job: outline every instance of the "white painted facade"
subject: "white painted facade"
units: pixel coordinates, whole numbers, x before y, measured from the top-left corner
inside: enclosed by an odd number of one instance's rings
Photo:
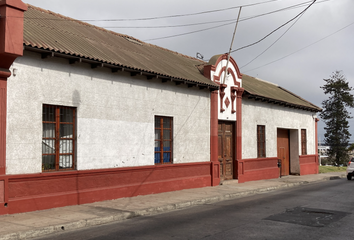
[[[307,137],[307,155],[316,154],[316,148],[315,121],[313,112],[281,106],[276,104],[272,104],[243,98],[242,103],[242,159],[257,158],[257,125],[265,125],[266,147],[266,157],[277,157],[277,128],[290,129],[291,133],[298,134],[298,150],[301,156],[301,129],[306,129]]]
[[[163,83],[157,79],[148,80],[142,76],[131,77],[129,73],[123,72],[112,73],[109,68],[101,68],[91,69],[90,64],[78,63],[70,65],[66,59],[54,58],[41,59],[41,55],[25,51],[23,57],[17,59],[11,67],[11,71],[16,70],[16,76],[11,76],[8,80],[7,113],[6,174],[42,173],[42,104],[77,107],[77,116],[76,169],[81,170],[154,165],[154,115],[173,117],[173,160],[175,164],[182,163],[210,161],[210,90],[200,90],[194,87],[189,88],[185,85],[176,86],[173,82]]]

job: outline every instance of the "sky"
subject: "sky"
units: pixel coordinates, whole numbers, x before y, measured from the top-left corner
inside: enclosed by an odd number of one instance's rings
[[[338,70],[342,72],[350,86],[354,87],[354,16],[352,12],[354,5],[354,0],[318,0],[296,19],[279,28],[305,10],[312,2],[307,0],[225,0],[221,1],[209,0],[180,0],[176,1],[156,0],[136,0],[126,1],[104,0],[97,1],[93,0],[23,0],[23,2],[101,27],[139,39],[192,57],[203,56],[203,60],[207,61],[214,55],[228,52],[230,48],[237,18],[240,11],[240,20],[238,24],[232,49],[233,50],[255,43],[256,44],[231,53],[241,72],[248,75],[272,82],[298,95],[316,105],[322,108],[322,101],[328,98],[320,87],[325,84],[324,79],[329,79],[333,72]],[[319,141],[324,141],[324,122],[320,120],[319,125]],[[354,143],[354,119],[349,119],[350,131],[352,135],[350,141]],[[354,109],[349,110],[354,118]]]

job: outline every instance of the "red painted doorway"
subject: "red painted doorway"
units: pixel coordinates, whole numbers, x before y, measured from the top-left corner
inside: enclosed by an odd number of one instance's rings
[[[289,145],[289,130],[287,129],[278,129],[277,132],[277,156],[279,161],[280,159],[281,165],[280,172],[281,176],[286,176],[290,174],[290,164]]]
[[[220,163],[220,180],[228,180],[233,179],[233,175],[234,169],[233,165],[234,151],[234,123],[232,122],[219,122],[218,127],[218,159]]]

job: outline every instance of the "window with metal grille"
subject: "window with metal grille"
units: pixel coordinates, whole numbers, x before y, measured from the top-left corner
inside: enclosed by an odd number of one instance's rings
[[[265,133],[265,126],[263,125],[257,125],[257,157],[260,158],[266,157],[266,150]]]
[[[307,142],[306,129],[301,129],[301,154],[303,155],[307,155]]]
[[[155,116],[155,164],[163,164],[172,163],[172,149],[173,145],[172,136],[173,122],[173,118],[169,117]]]
[[[43,124],[42,145],[42,172],[53,171],[71,170],[75,169],[75,135],[76,131],[75,127],[76,109],[71,107],[56,106],[48,105],[43,105],[43,115],[42,120]]]

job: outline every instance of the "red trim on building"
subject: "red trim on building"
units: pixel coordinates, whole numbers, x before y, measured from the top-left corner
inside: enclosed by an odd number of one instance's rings
[[[217,65],[223,60],[227,60],[228,56],[228,54],[222,54],[224,55],[220,55],[220,56],[213,65],[209,65],[207,69],[208,71],[209,69],[209,80],[210,78],[210,70],[214,71],[215,73]],[[229,62],[235,67],[235,68],[238,78],[242,79],[242,75],[240,71],[239,70],[238,66],[235,61],[231,56]],[[225,67],[223,69],[225,72]],[[204,75],[204,76],[208,77],[205,75]],[[234,79],[236,79],[235,77]]]
[[[6,206],[6,200],[8,188],[7,179],[1,179],[1,175],[6,174],[6,127],[7,105],[7,78],[11,76],[9,69],[15,59],[19,56],[23,56],[23,37],[24,13],[27,9],[27,5],[20,0],[2,0],[0,3],[0,204]],[[0,209],[0,215],[2,212]]]
[[[318,123],[319,119],[317,118],[314,119],[315,123],[315,149],[316,153],[312,155],[303,155],[299,156],[300,168],[300,175],[317,174],[319,173],[319,164],[318,145]]]
[[[0,175],[6,173],[6,125],[7,105],[7,76],[6,79],[0,70]],[[0,199],[3,192],[0,188]]]
[[[239,166],[239,170],[238,181],[239,183],[243,183],[249,181],[251,181],[267,179],[279,178],[280,174],[279,173],[279,169],[277,166],[278,159],[275,157],[271,158],[264,158],[244,159],[238,160]]]
[[[237,109],[236,107],[236,158],[234,162],[234,177],[238,179],[239,179],[240,172],[239,174],[240,164],[241,159],[242,161],[242,95],[244,91],[244,89],[239,87],[236,91],[237,95],[236,102]]]
[[[24,17],[24,13],[27,9],[27,5],[20,0],[2,0],[0,3],[0,69],[9,69],[13,62],[18,56],[22,56],[23,52],[23,27],[24,23],[23,19]]]
[[[221,67],[223,68],[219,71],[218,75],[214,75],[214,82],[220,85],[224,85],[220,83],[222,81],[220,81],[222,73],[225,71],[226,67]],[[231,74],[233,79],[234,85],[238,86],[239,88],[240,86],[240,82],[237,82],[237,79],[234,73],[231,68],[228,68],[228,74]]]
[[[238,87],[230,87],[232,102],[231,101],[232,107],[231,113],[236,113],[236,133],[234,139],[235,144],[236,156],[233,163],[233,177],[237,179],[239,174],[239,167],[238,160],[242,160],[242,96],[244,89],[240,87],[241,83],[237,81],[237,78],[242,79],[242,75],[235,61],[231,56],[230,62],[234,67],[236,69],[237,77],[234,73],[231,68],[227,69],[228,73],[232,75],[234,84],[234,85]],[[214,82],[218,83],[220,86],[219,94],[218,91],[214,91],[211,95],[211,140],[210,144],[211,148],[211,161],[219,167],[218,154],[218,95],[220,96],[220,112],[224,111],[223,107],[223,98],[225,94],[224,89],[228,86],[225,84],[221,84],[220,79],[223,72],[225,71],[226,67],[222,67],[220,71],[214,75]],[[227,53],[219,56],[215,63],[208,62],[213,65],[208,65],[204,67],[204,76],[211,79],[211,71],[215,72],[218,65],[222,60],[227,60]],[[212,177],[217,181],[213,181],[212,186],[219,184],[220,180],[220,175],[214,168],[215,175],[218,175],[218,178]],[[234,109],[234,102],[236,96],[236,112]]]
[[[75,205],[89,203],[106,200],[172,191],[210,186],[211,180],[211,162],[203,162],[201,163],[177,164],[131,167],[111,169],[59,172],[16,175],[4,175],[0,176],[0,190],[3,183],[4,188],[8,190],[0,207],[0,214],[9,214],[40,210],[71,205]]]
[[[318,154],[313,154],[315,155],[303,155],[299,156],[300,168],[300,175],[317,174],[319,173],[319,169],[318,164],[319,166],[318,159]]]
[[[23,54],[23,27],[24,23],[23,21],[24,13],[27,9],[27,5],[20,0],[4,0],[0,2],[0,175],[6,173],[6,124],[7,102],[7,78],[11,76],[9,69],[15,59]],[[2,191],[0,188],[0,199],[4,199],[4,192],[6,188]]]
[[[219,94],[220,96],[220,112],[224,112],[226,110],[223,107],[224,100],[223,99],[225,95],[225,90],[227,87],[227,85],[225,84],[220,84]]]
[[[212,169],[211,168],[212,179],[211,186],[214,186],[219,185],[220,181],[220,164],[218,160],[218,91],[214,91],[212,92],[211,93],[211,102],[210,123],[210,159],[212,163],[211,165]]]

